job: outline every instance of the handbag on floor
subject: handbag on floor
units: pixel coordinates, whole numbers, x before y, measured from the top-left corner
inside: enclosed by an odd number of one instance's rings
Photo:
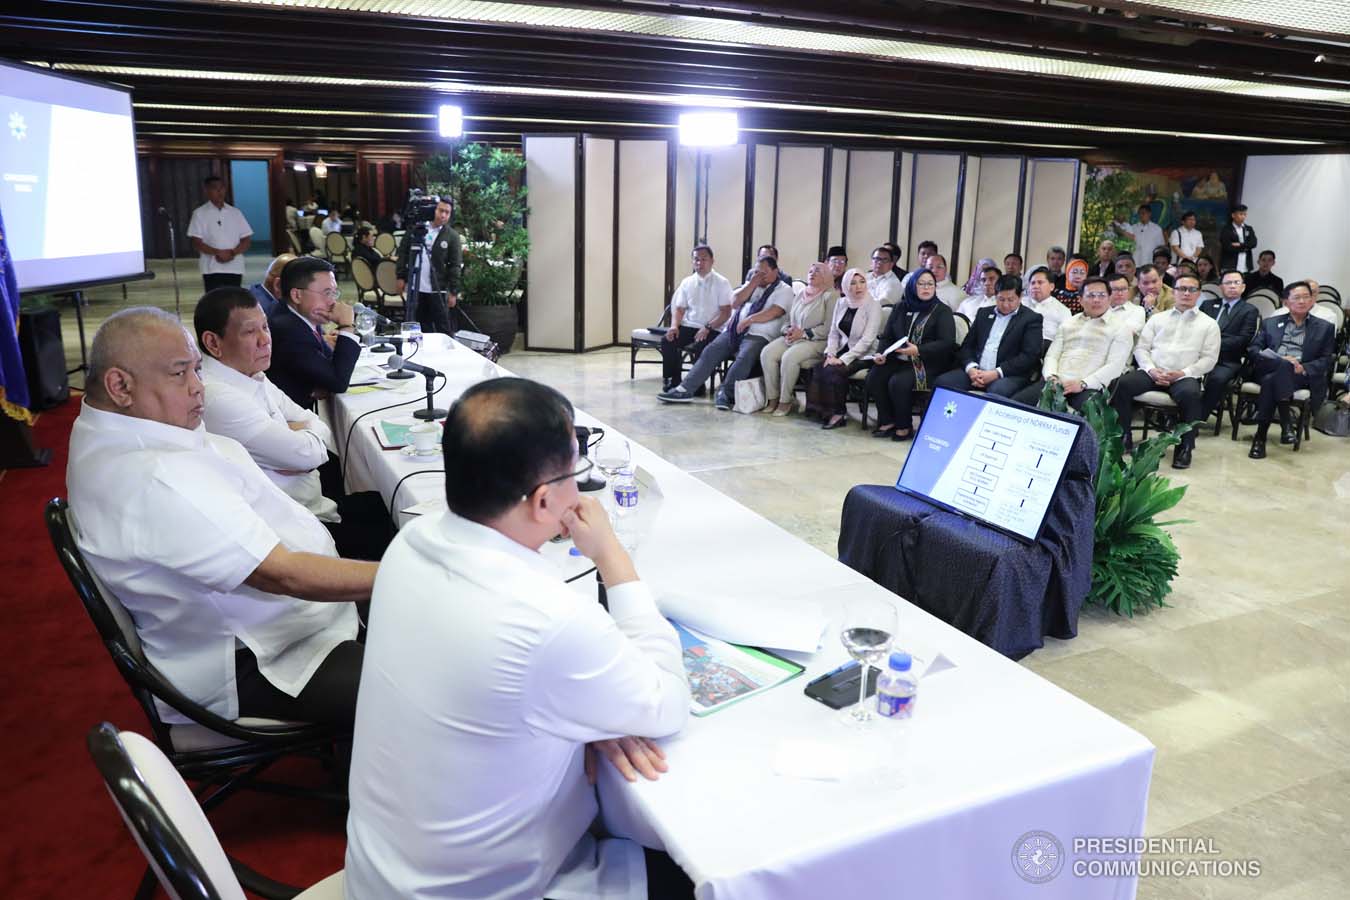
[[[1327,435],[1343,437],[1350,435],[1350,408],[1333,401],[1325,401],[1314,416],[1313,423],[1313,428]]]
[[[738,413],[753,414],[763,409],[766,404],[766,392],[763,378],[747,378],[736,381],[734,409]]]

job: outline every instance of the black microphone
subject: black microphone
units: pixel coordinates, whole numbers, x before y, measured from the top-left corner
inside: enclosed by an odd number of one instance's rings
[[[387,364],[395,371],[408,371],[422,373],[426,379],[427,401],[427,408],[416,410],[413,414],[416,419],[433,420],[444,418],[448,415],[448,411],[434,406],[433,401],[434,388],[434,378],[441,373],[434,369],[407,361],[400,355],[396,353],[390,356]]]
[[[395,353],[388,358],[387,365],[394,370],[405,370],[422,374],[429,379],[433,378],[441,373],[434,369],[407,360],[399,354]]]

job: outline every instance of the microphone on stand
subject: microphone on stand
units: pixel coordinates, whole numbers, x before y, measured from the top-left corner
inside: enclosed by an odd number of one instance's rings
[[[405,360],[401,355],[396,353],[391,355],[387,363],[392,370],[420,373],[426,377],[427,401],[426,409],[417,410],[413,414],[415,418],[429,420],[445,418],[448,414],[447,410],[438,408],[433,405],[434,381],[435,377],[442,374],[435,369]],[[408,375],[399,377],[412,377]],[[395,377],[392,373],[389,377]]]
[[[171,275],[173,284],[175,300],[175,315],[181,322],[181,299],[176,262],[177,256],[175,227],[173,218],[164,206],[159,206],[157,212],[165,218],[167,222],[170,244]]]

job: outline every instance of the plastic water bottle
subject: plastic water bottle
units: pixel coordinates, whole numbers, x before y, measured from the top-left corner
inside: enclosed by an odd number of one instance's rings
[[[616,532],[622,544],[631,551],[635,542],[632,532],[639,500],[639,488],[632,466],[623,466],[614,477],[612,494],[613,498]]]
[[[917,690],[917,679],[912,671],[912,659],[910,654],[902,651],[896,651],[891,654],[887,668],[880,673],[877,684],[877,703],[879,716],[896,719],[906,719],[912,716]]]

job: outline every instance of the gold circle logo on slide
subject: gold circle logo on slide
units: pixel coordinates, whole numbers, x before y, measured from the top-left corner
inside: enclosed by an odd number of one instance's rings
[[[1056,837],[1048,832],[1036,830],[1025,833],[1016,840],[1013,846],[1011,858],[1013,867],[1019,877],[1028,882],[1037,884],[1049,882],[1057,876],[1063,867],[1064,859],[1063,846]]]

